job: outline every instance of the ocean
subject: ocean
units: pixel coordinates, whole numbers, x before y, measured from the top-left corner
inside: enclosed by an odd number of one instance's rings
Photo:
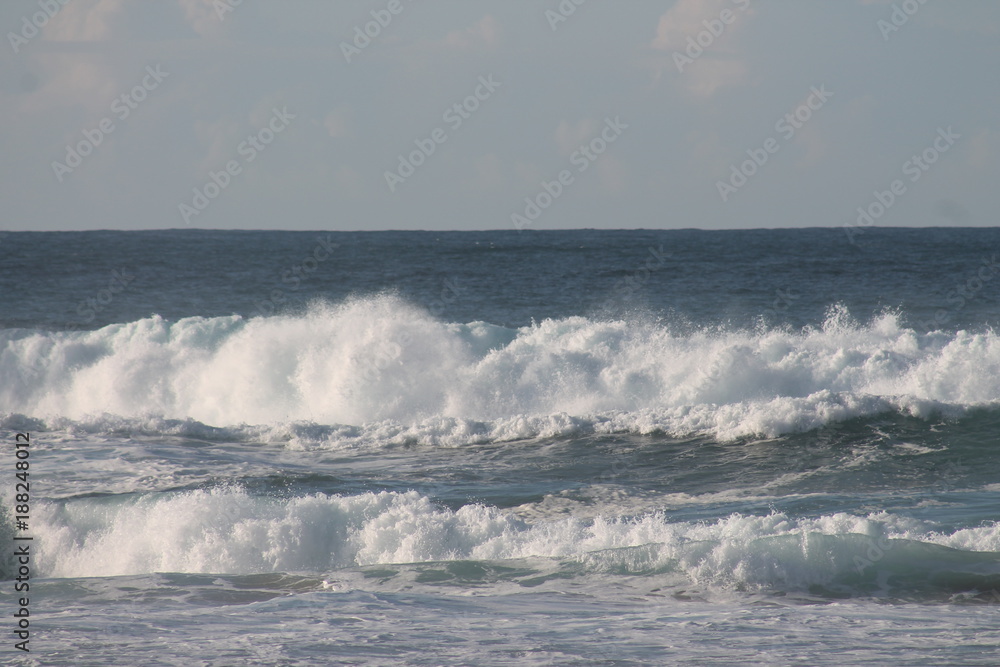
[[[14,665],[1000,665],[1000,333],[1000,229],[866,228],[765,230],[395,232],[167,231],[7,233],[0,238],[0,433],[3,443],[0,663]]]

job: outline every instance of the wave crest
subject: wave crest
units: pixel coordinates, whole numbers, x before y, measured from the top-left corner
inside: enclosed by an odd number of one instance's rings
[[[886,314],[865,325],[855,322],[844,308],[833,308],[822,328],[788,329],[679,331],[665,323],[645,320],[605,321],[576,317],[542,322],[515,330],[480,322],[460,324],[442,322],[395,296],[378,296],[335,305],[315,304],[303,315],[247,319],[239,317],[189,318],[170,323],[157,316],[87,332],[3,331],[2,335],[0,404],[6,413],[78,424],[102,419],[189,421],[225,428],[254,426],[261,436],[282,431],[328,433],[331,442],[357,426],[372,439],[414,438],[447,443],[512,439],[584,429],[674,433],[706,432],[722,438],[806,430],[830,421],[894,410],[920,416],[992,404],[1000,400],[1000,338],[991,331],[921,334],[904,326],[897,314]]]
[[[644,576],[671,573],[702,588],[730,590],[797,590],[824,595],[950,593],[973,590],[1000,581],[1000,527],[993,524],[942,534],[930,523],[886,513],[858,516],[841,513],[799,520],[777,512],[766,516],[733,515],[708,523],[671,522],[663,511],[628,517],[569,518],[532,523],[492,507],[470,504],[455,510],[439,507],[418,493],[368,493],[352,496],[312,495],[287,499],[251,496],[239,487],[39,503],[35,527],[41,549],[37,560],[46,576],[75,577],[174,572],[233,574],[284,572],[323,574],[345,568],[414,563],[550,559],[568,575],[598,573]]]

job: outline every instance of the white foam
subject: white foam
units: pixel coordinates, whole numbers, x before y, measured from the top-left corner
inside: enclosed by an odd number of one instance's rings
[[[818,427],[830,421],[894,410],[918,416],[959,413],[971,406],[994,405],[1000,398],[1000,337],[991,332],[917,334],[889,313],[864,326],[852,321],[844,309],[833,309],[822,329],[675,333],[669,325],[647,321],[598,321],[576,316],[512,330],[483,323],[447,324],[391,295],[313,307],[302,316],[193,318],[170,322],[154,317],[89,332],[61,333],[12,330],[0,332],[0,402],[8,412],[76,424],[125,419],[132,423],[224,427],[271,438],[288,440],[301,447],[417,441],[448,445],[586,432],[706,432],[725,439],[750,434],[773,435]]]
[[[1000,526],[986,526],[944,534],[917,520],[883,513],[861,517],[842,513],[811,519],[794,519],[780,512],[765,516],[734,515],[709,523],[673,522],[665,512],[649,512],[636,517],[561,518],[530,522],[492,507],[471,504],[454,511],[437,506],[415,492],[329,496],[318,494],[290,499],[256,498],[237,488],[150,495],[127,502],[105,499],[77,499],[61,505],[39,502],[33,528],[39,547],[38,566],[46,576],[75,577],[150,573],[163,571],[243,574],[274,571],[322,573],[345,567],[436,561],[547,558],[576,560],[592,570],[643,573],[669,570],[683,574],[698,585],[726,588],[779,586],[799,588],[825,583],[855,568],[860,557],[876,563],[888,552],[905,555],[905,548],[892,540],[912,540],[970,551],[995,550],[1000,546]]]

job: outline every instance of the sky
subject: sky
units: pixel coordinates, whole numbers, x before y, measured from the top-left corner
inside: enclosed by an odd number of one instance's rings
[[[325,230],[627,229],[909,226],[989,226],[997,222],[1000,167],[1000,3],[989,0],[677,0],[673,2],[590,0],[283,0],[5,0],[0,6],[0,188],[3,206],[0,231],[182,228]]]

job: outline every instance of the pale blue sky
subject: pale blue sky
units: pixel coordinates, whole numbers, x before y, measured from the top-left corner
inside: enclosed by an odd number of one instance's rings
[[[857,223],[859,208],[891,201],[877,225],[995,225],[1000,171],[1000,2],[983,1],[778,0],[679,0],[675,2],[575,0],[382,0],[350,2],[247,0],[7,0],[0,5],[0,151],[3,206],[0,230],[53,230],[177,228],[374,230],[389,229],[636,228],[716,228],[838,226]],[[366,27],[376,37],[351,43]]]

